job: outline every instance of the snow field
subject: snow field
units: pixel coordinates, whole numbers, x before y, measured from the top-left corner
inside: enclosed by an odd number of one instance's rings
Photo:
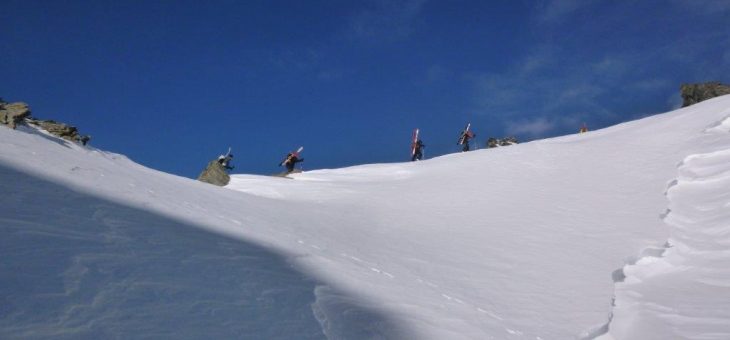
[[[664,221],[670,228],[669,247],[658,256],[644,257],[634,264],[624,268],[625,281],[617,284],[616,305],[609,335],[616,339],[730,339],[730,190],[730,118],[726,118],[705,133],[723,136],[726,143],[707,153],[689,155],[679,164],[677,180],[671,182],[666,194],[670,203]]]
[[[727,168],[730,122],[729,95],[682,109],[601,130],[494,149],[447,155],[422,162],[366,165],[293,174],[292,179],[235,174],[227,188],[220,188],[145,168],[120,155],[61,141],[36,130],[0,130],[0,164],[6,176],[17,180],[2,183],[0,278],[11,277],[0,289],[0,338],[191,337],[202,334],[235,337],[357,339],[365,338],[424,339],[590,339],[608,330],[614,339],[720,338],[727,335],[727,250]],[[662,254],[667,239],[672,247]],[[53,278],[45,285],[37,278]]]

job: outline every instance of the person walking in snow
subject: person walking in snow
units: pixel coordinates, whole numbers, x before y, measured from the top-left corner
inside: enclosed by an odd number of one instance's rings
[[[471,130],[468,130],[463,133],[462,140],[462,146],[463,144],[462,152],[466,152],[470,150],[470,140],[476,136]]]
[[[231,163],[232,157],[233,159],[233,154],[228,153],[230,154],[224,155],[220,155],[218,159],[218,163],[224,168],[229,171],[233,169],[234,167]]]
[[[421,160],[423,156],[422,148],[426,147],[425,146],[419,138],[416,143],[414,145],[414,152],[412,157],[412,161]]]
[[[584,133],[588,132],[588,129],[586,123],[583,123],[582,127],[580,128],[579,133]]]
[[[287,173],[290,173],[294,171],[294,168],[297,162],[302,162],[305,160],[303,158],[301,159],[298,158],[297,153],[291,153],[287,154],[286,159],[279,165],[285,165],[287,169]]]

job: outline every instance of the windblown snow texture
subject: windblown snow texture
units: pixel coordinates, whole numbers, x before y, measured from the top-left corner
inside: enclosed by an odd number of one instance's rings
[[[292,174],[292,179],[234,174],[228,187],[220,188],[145,168],[121,156],[59,140],[31,128],[0,129],[0,170],[3,174],[0,225],[0,338],[199,338],[203,337],[372,339],[559,339],[603,337],[609,339],[728,338],[727,290],[730,280],[726,238],[730,232],[727,204],[730,97],[724,96],[679,110],[591,132],[494,149],[448,155],[421,162],[378,164]]]
[[[730,339],[730,224],[730,118],[726,118],[706,131],[709,139],[719,138],[720,143],[704,153],[688,155],[679,165],[677,179],[671,182],[667,191],[669,207],[664,219],[670,229],[669,248],[660,256],[649,256],[641,258],[636,264],[624,267],[625,281],[618,284],[613,321],[610,326],[610,335],[617,339]]]

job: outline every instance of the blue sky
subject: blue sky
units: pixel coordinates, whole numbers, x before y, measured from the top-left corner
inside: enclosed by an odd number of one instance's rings
[[[730,0],[606,1],[588,0],[536,1],[0,1],[0,39],[4,47],[0,57],[0,95],[7,101],[28,101],[35,117],[66,122],[93,136],[92,145],[123,154],[146,166],[187,177],[196,177],[208,161],[233,146],[235,173],[271,174],[281,170],[277,165],[287,152],[303,144],[304,170],[372,163],[408,160],[411,130],[420,127],[427,158],[460,150],[455,144],[460,129],[470,121],[482,147],[487,137],[515,136],[522,141],[577,132],[582,122],[595,129],[669,110],[679,106],[679,86],[683,83],[716,80],[730,84]]]

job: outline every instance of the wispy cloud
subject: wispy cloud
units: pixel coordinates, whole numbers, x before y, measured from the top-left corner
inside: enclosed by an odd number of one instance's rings
[[[672,82],[667,79],[650,78],[652,79],[647,79],[638,81],[630,85],[633,88],[639,91],[647,91],[647,92],[660,90],[665,89],[672,86]]]
[[[683,100],[680,94],[676,93],[672,95],[667,99],[667,103],[671,108],[673,110],[680,109],[683,103]]]
[[[597,0],[545,0],[533,13],[531,23],[543,39],[534,46],[530,46],[528,54],[514,57],[511,67],[468,74],[464,76],[473,86],[472,109],[485,119],[502,124],[505,131],[535,138],[544,137],[576,129],[584,121],[590,124],[612,124],[634,115],[643,115],[652,111],[659,112],[682,105],[678,94],[679,83],[692,81],[723,80],[730,69],[730,31],[723,29],[710,29],[730,13],[730,0],[669,1],[656,10],[663,14],[640,25],[634,20],[641,15],[630,11],[651,7],[641,2],[618,3],[609,7]],[[664,26],[671,28],[671,36],[654,37],[652,32],[661,32]],[[680,18],[680,24],[692,27],[685,29],[674,26]],[[706,26],[693,25],[707,18]],[[558,42],[556,36],[567,36]],[[605,37],[606,32],[611,32],[612,36]]]
[[[592,71],[598,74],[607,75],[619,75],[627,71],[629,66],[627,62],[627,57],[622,57],[615,55],[608,56],[604,56],[600,61],[591,63]]]
[[[554,45],[542,44],[532,48],[532,52],[523,59],[518,61],[518,65],[516,68],[519,73],[523,75],[527,75],[549,67],[555,66],[558,61],[557,54],[558,52]]]
[[[421,11],[426,0],[417,0],[395,1],[380,0],[372,3],[370,7],[362,10],[351,17],[350,24],[354,37],[364,39],[374,39],[380,41],[395,41],[406,38],[412,34],[416,20]]]
[[[271,63],[272,63],[279,68],[283,69],[301,71],[305,71],[313,69],[322,61],[325,56],[323,52],[319,49],[313,48],[286,48],[277,50],[271,52],[272,54],[270,58]]]
[[[556,96],[555,101],[557,104],[561,104],[578,101],[582,99],[593,99],[606,92],[604,88],[594,85],[587,83],[575,83],[570,85],[570,87],[564,89]]]
[[[338,70],[332,69],[330,70],[326,70],[320,71],[317,75],[317,79],[324,81],[333,81],[341,79],[346,74],[342,70]]]
[[[474,110],[489,119],[503,122],[505,130],[510,133],[535,138],[542,137],[555,133],[561,129],[576,129],[581,122],[590,118],[611,119],[616,116],[609,104],[613,96],[611,92],[625,80],[625,76],[634,65],[630,58],[616,55],[604,57],[593,62],[575,62],[573,57],[567,56],[556,48],[541,48],[540,51],[515,61],[515,67],[497,73],[481,74],[473,74],[466,77],[474,83]],[[562,60],[556,56],[563,55]]]
[[[724,0],[695,0],[691,1],[681,0],[672,0],[671,3],[675,5],[683,8],[687,10],[699,12],[706,14],[716,15],[725,13],[730,11],[730,1]]]
[[[552,24],[561,22],[577,11],[581,9],[589,6],[596,2],[595,0],[549,0],[539,7],[538,6],[537,18],[542,23]]]
[[[505,129],[508,135],[528,136],[529,138],[533,138],[541,136],[552,130],[556,127],[556,122],[543,117],[539,117],[532,119],[526,119],[515,121],[510,121],[506,123]]]
[[[444,67],[440,65],[432,65],[426,70],[425,79],[422,83],[426,84],[430,84],[442,81],[452,76],[452,72]]]
[[[521,73],[530,73],[535,71],[540,68],[545,66],[548,62],[549,58],[548,56],[536,55],[532,55],[525,60],[520,67]]]
[[[558,111],[566,104],[584,103],[589,104],[602,95],[606,93],[606,84],[615,83],[627,67],[628,60],[619,62],[619,57],[608,57],[592,63],[573,63],[565,57],[562,61],[555,61],[551,52],[546,52],[550,54],[532,54],[519,61],[515,61],[515,67],[498,73],[482,74],[469,76],[474,83],[476,103],[485,113],[492,110],[500,111],[500,115],[520,115],[526,113],[525,108],[526,104],[531,104],[527,112],[547,112]],[[541,65],[549,65],[549,67],[534,67],[535,60],[539,60]]]

